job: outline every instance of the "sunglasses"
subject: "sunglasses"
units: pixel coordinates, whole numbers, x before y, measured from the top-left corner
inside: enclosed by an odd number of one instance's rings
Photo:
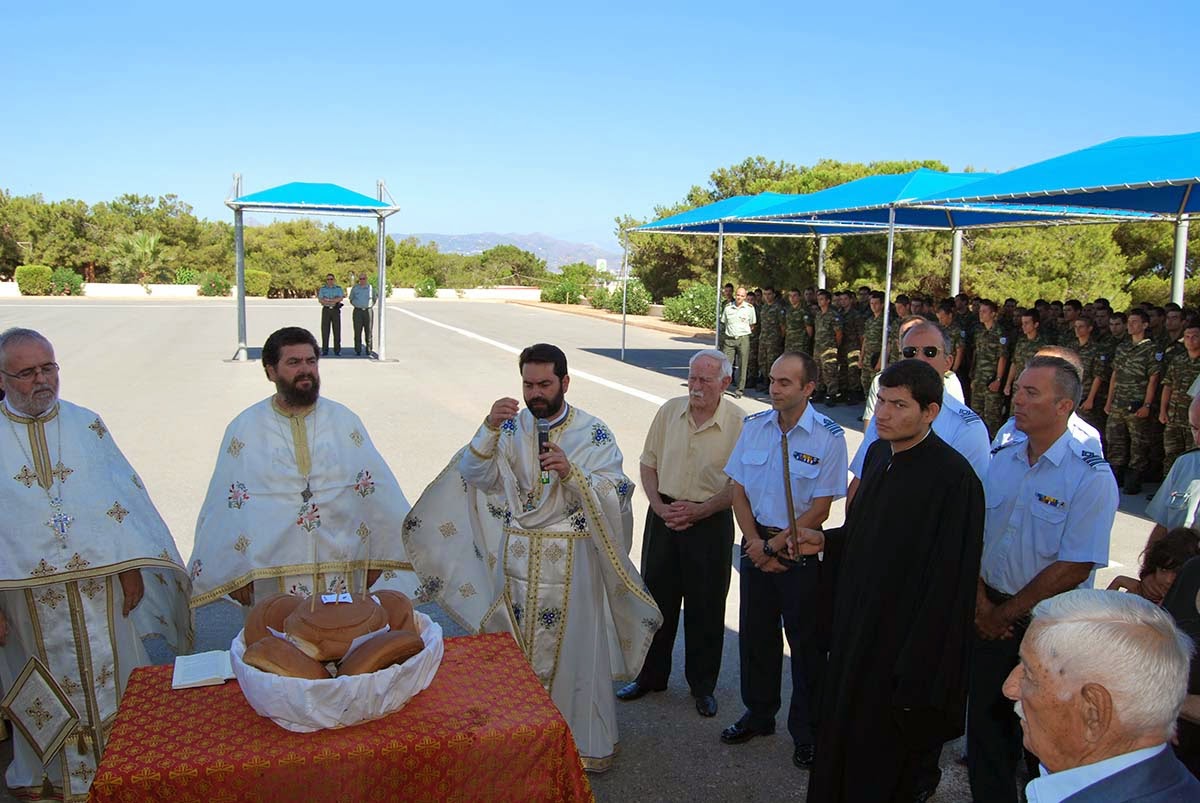
[[[934,358],[939,354],[940,350],[937,346],[927,346],[919,348],[910,346],[911,347],[904,347],[901,351],[904,358],[910,359],[915,358],[919,350],[926,358]]]

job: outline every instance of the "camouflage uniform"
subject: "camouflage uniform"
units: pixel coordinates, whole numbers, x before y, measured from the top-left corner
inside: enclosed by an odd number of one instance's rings
[[[1008,339],[999,325],[995,323],[990,330],[981,324],[975,335],[975,357],[971,375],[971,396],[973,409],[980,415],[988,429],[989,437],[993,438],[1005,419],[1004,408],[1004,397],[1001,391],[993,392],[988,389],[988,385],[997,378],[999,359],[1007,356]]]
[[[778,300],[774,303],[762,305],[759,321],[759,364],[761,371],[762,379],[761,386],[765,387],[768,383],[769,372],[774,362],[784,351],[784,337],[782,331],[786,325],[786,308],[783,302]]]
[[[1166,365],[1162,386],[1171,388],[1171,395],[1167,408],[1167,422],[1164,428],[1163,437],[1164,456],[1163,473],[1165,477],[1177,457],[1194,445],[1188,418],[1188,409],[1192,400],[1187,391],[1200,373],[1200,357],[1192,359],[1185,349],[1178,351],[1174,351]]]
[[[761,316],[765,305],[753,304],[757,325],[753,327],[749,339],[749,353],[746,386],[753,389],[758,385],[761,367],[758,360],[761,329]]]
[[[1083,420],[1095,427],[1101,435],[1102,444],[1107,455],[1106,432],[1107,417],[1104,410],[1111,371],[1111,355],[1099,344],[1089,338],[1088,344],[1080,345],[1077,339],[1069,346],[1079,355],[1083,368],[1081,405],[1087,398],[1094,380],[1098,378],[1101,382],[1091,410],[1078,409],[1078,414]]]
[[[843,338],[838,350],[841,386],[847,395],[856,394],[861,386],[861,344],[864,322],[857,310],[853,309],[843,313]]]
[[[824,312],[819,312],[814,319],[814,356],[821,367],[821,379],[820,383],[828,397],[835,397],[841,394],[838,371],[838,345],[836,341],[836,333],[841,332],[843,325],[841,314],[831,306]]]
[[[863,337],[861,381],[862,391],[865,397],[869,394],[869,390],[876,373],[875,366],[881,352],[883,329],[883,315],[876,317],[869,314],[863,324]]]
[[[1011,378],[1010,386],[1016,383],[1016,381],[1028,360],[1035,356],[1036,352],[1047,344],[1039,332],[1039,335],[1031,340],[1022,333],[1013,347],[1012,356],[1008,373]]]
[[[792,352],[797,351],[811,354],[811,348],[806,327],[812,325],[813,318],[810,312],[802,305],[788,308],[786,318],[785,351]]]
[[[1162,386],[1161,378],[1155,395],[1149,423],[1150,465],[1149,471],[1150,479],[1158,479],[1157,474],[1160,466],[1168,465],[1165,446],[1165,426],[1159,421],[1158,414],[1161,408]],[[1165,377],[1166,371],[1178,353],[1182,352],[1186,355],[1186,349],[1181,340],[1172,339],[1165,329],[1155,338],[1160,366],[1160,377]],[[1185,441],[1184,451],[1193,444],[1189,436]],[[1184,418],[1185,430],[1187,422],[1185,412]]]
[[[1143,406],[1146,390],[1151,378],[1160,372],[1158,345],[1151,339],[1145,338],[1135,345],[1130,339],[1125,339],[1117,347],[1111,367],[1116,379],[1106,431],[1109,451],[1108,458],[1110,465],[1120,468],[1127,465],[1136,472],[1144,472],[1149,464],[1149,416],[1140,419],[1135,413]]]

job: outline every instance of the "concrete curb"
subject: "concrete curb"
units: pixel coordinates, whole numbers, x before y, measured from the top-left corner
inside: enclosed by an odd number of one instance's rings
[[[696,338],[713,338],[715,334],[714,330],[671,323],[657,317],[642,315],[626,315],[627,324],[641,328]],[[515,300],[508,300],[507,303],[584,316],[620,324],[622,319],[620,315],[606,311],[578,305],[571,305]]]

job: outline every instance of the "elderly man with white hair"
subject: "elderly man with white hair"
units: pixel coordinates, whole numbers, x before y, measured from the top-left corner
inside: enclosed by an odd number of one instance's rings
[[[742,430],[743,410],[723,395],[731,380],[732,366],[725,354],[712,348],[696,352],[689,361],[688,394],[668,401],[658,411],[648,432],[640,459],[642,485],[649,502],[641,561],[642,577],[664,616],[663,625],[655,635],[638,678],[617,692],[618,699],[630,701],[667,687],[681,604],[685,604],[685,673],[698,713],[708,718],[718,713],[714,691],[721,663],[724,629],[724,611],[731,575],[733,524],[731,487],[723,469]]]
[[[1030,781],[1025,792],[1030,803],[1094,803],[1200,801],[1200,785],[1168,747],[1186,692],[1192,644],[1165,612],[1140,596],[1080,588],[1038,603],[1020,649],[1020,662],[1004,683],[1004,694],[1015,703],[1027,748],[1041,759],[1041,776]]]

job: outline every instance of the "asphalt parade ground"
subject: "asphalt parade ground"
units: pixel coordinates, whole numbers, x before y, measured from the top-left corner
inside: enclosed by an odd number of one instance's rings
[[[628,328],[623,362],[619,316],[600,318],[526,305],[450,300],[408,300],[388,304],[386,362],[354,357],[350,314],[343,315],[342,356],[321,359],[322,395],[346,404],[361,417],[411,503],[477,429],[495,398],[522,396],[516,356],[524,346],[541,341],[558,344],[567,354],[571,381],[566,400],[605,420],[623,451],[626,474],[637,483],[639,454],[651,420],[661,402],[684,393],[689,355],[712,344],[689,329],[646,320]],[[0,302],[0,329],[21,325],[40,330],[52,340],[61,369],[61,397],[97,411],[145,483],[186,560],[191,553],[195,521],[208,484],[224,428],[237,412],[274,392],[258,362],[230,362],[236,346],[236,308],[230,300],[94,300],[86,299],[6,299]],[[738,801],[803,798],[808,774],[793,767],[785,717],[789,685],[785,659],[783,703],[775,735],[732,747],[719,743],[719,732],[741,715],[737,651],[738,581],[734,576],[726,605],[726,635],[721,676],[715,693],[721,710],[713,720],[697,716],[683,676],[682,626],[676,643],[673,675],[667,691],[618,705],[621,750],[610,772],[590,777],[598,800],[686,800]],[[1111,540],[1111,566],[1097,574],[1097,587],[1105,587],[1114,574],[1135,574],[1139,554],[1152,525],[1144,516],[1146,498],[1123,496]],[[319,337],[319,308],[314,300],[248,302],[248,344],[257,348],[271,331],[286,325],[303,325]],[[216,603],[197,612],[195,650],[226,648],[242,624],[236,605]],[[961,749],[956,743],[943,750],[943,780],[935,801],[969,801],[964,769],[954,763]],[[844,426],[851,458],[861,441],[860,407],[818,408]],[[640,563],[641,536],[647,505],[641,492],[635,494],[634,563]],[[759,393],[736,402],[749,414],[768,408]],[[425,606],[452,636],[463,632],[433,606]],[[844,508],[837,502],[827,525],[841,524]],[[171,655],[160,646],[151,649],[156,661],[169,662]],[[0,763],[7,767],[12,742],[4,742]]]

